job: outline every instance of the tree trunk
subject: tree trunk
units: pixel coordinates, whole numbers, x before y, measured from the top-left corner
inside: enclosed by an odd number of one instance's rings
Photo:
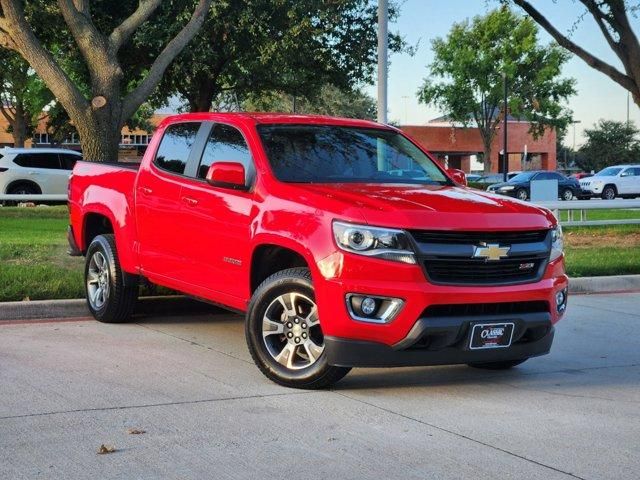
[[[194,95],[190,96],[188,99],[190,113],[202,112],[206,112],[210,111],[214,99],[219,93],[216,82],[209,78],[202,80],[198,86],[197,90]]]
[[[485,175],[491,174],[491,159],[492,149],[491,142],[487,142],[483,140],[484,147],[483,158],[483,170]]]
[[[117,162],[122,126],[120,118],[122,106],[117,93],[117,88],[112,95],[106,96],[106,104],[101,107],[91,106],[88,112],[81,119],[71,118],[79,134],[84,159],[89,161],[102,162]]]
[[[28,121],[28,115],[25,113],[24,108],[21,102],[16,102],[15,109],[15,118],[11,124],[12,130],[12,135],[14,143],[14,147],[18,148],[22,148],[24,147],[27,135]]]

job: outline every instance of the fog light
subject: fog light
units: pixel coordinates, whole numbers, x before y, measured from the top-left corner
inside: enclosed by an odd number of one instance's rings
[[[353,294],[347,294],[346,301],[348,311],[352,319],[365,322],[374,323],[388,323],[392,321],[401,309],[404,303],[402,299],[395,298]]]
[[[374,299],[370,297],[365,297],[361,304],[361,309],[364,314],[368,316],[373,314],[375,312],[376,308],[376,302]]]
[[[566,308],[567,302],[567,289],[563,289],[563,290],[557,292],[556,295],[556,304],[558,313],[562,313]]]

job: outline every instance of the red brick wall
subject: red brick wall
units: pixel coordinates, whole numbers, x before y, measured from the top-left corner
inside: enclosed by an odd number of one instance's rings
[[[483,147],[479,132],[476,128],[457,128],[449,126],[430,125],[422,126],[402,126],[401,129],[428,150],[436,155],[469,155],[483,152]],[[541,169],[555,170],[557,166],[556,159],[556,133],[552,130],[546,130],[542,137],[535,139],[529,134],[529,124],[524,122],[508,122],[508,133],[509,170],[520,170],[520,159],[526,145],[529,154],[541,154]],[[500,127],[492,144],[491,167],[491,172],[498,172],[499,167],[498,163],[499,153],[502,149],[502,131]],[[468,170],[468,162],[462,161],[462,168]]]

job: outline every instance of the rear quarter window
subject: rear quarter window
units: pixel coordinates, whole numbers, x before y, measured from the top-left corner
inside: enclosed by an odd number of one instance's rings
[[[195,141],[200,126],[200,122],[189,122],[171,125],[166,128],[154,160],[155,165],[164,170],[181,175],[184,174],[185,168]]]

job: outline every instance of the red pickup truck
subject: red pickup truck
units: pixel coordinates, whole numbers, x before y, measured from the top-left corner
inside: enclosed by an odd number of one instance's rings
[[[262,372],[271,380],[290,387],[319,388],[336,382],[353,367],[374,367],[455,364],[497,369],[513,367],[531,357],[549,353],[556,324],[566,309],[568,283],[564,268],[562,231],[553,215],[543,208],[465,187],[439,165],[420,146],[393,127],[365,121],[301,115],[204,113],[179,115],[166,119],[158,128],[139,166],[77,162],[69,186],[71,254],[86,256],[85,276],[88,307],[99,322],[124,322],[131,316],[141,279],[246,313],[246,338],[251,355]]]

